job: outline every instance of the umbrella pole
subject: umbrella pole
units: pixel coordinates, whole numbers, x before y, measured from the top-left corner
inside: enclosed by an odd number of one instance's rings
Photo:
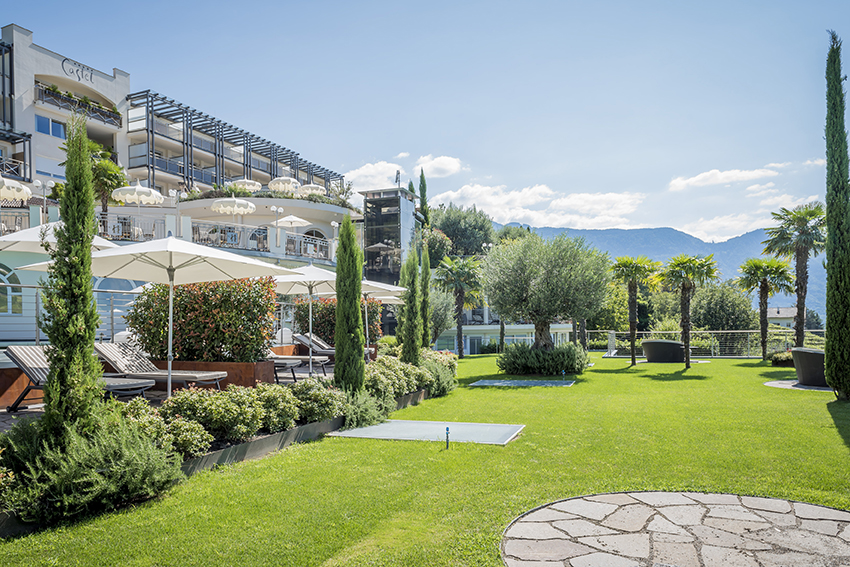
[[[172,351],[173,329],[173,305],[174,283],[174,275],[175,269],[172,267],[168,267],[167,271],[169,278],[169,313],[168,336],[167,376],[167,397],[171,398],[172,380],[172,367],[173,355]]]
[[[309,357],[310,355],[309,364],[309,373],[312,378],[313,371],[313,344],[312,321],[312,286],[308,286],[309,298],[309,330],[310,334],[309,339],[309,351],[310,349]]]

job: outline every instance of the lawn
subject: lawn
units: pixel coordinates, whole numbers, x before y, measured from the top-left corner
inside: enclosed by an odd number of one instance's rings
[[[332,438],[290,448],[267,458],[197,475],[158,500],[127,510],[0,544],[0,565],[294,565],[466,565],[501,566],[498,547],[502,532],[514,517],[540,504],[577,495],[626,490],[687,490],[772,496],[850,509],[850,404],[837,403],[831,393],[767,388],[764,381],[794,377],[793,369],[778,369],[754,360],[713,360],[684,371],[681,365],[642,364],[630,369],[627,360],[594,358],[595,364],[571,388],[468,388],[474,380],[498,376],[493,354],[466,358],[459,366],[461,387],[446,398],[430,400],[394,414],[393,418],[526,424],[520,437],[505,447],[454,443],[449,450],[440,442],[404,442]]]

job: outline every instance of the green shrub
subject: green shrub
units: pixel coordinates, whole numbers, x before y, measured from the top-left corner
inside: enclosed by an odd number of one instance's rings
[[[314,298],[312,305],[313,314],[312,327],[315,334],[333,346],[335,341],[336,313],[336,298]],[[368,308],[369,324],[368,333],[370,342],[374,344],[383,336],[380,322],[383,305],[376,299],[368,297]],[[309,329],[309,303],[307,297],[299,297],[294,300],[295,305],[293,316],[294,327],[297,332],[306,333]],[[361,298],[359,311],[363,320],[365,334],[365,316],[363,305],[365,300]]]
[[[7,468],[0,465],[0,511],[5,510],[12,507],[9,496],[11,493],[15,481],[15,477],[13,472]],[[2,454],[5,449],[0,449],[0,462],[2,462]]]
[[[780,352],[775,352],[768,355],[768,359],[771,361],[772,366],[782,366],[786,367],[789,366],[794,367],[792,353],[789,351],[778,351]]]
[[[450,351],[437,351],[423,348],[422,355],[423,360],[432,360],[448,368],[451,372],[453,377],[457,376],[458,356]]]
[[[380,400],[387,395],[394,399],[411,392],[428,387],[432,380],[431,375],[421,368],[405,363],[394,357],[382,356],[367,365],[364,386],[373,396]]]
[[[497,358],[497,365],[502,372],[513,375],[526,375],[531,374],[546,375],[581,374],[586,366],[587,362],[587,355],[581,347],[570,343],[556,347],[550,351],[539,349],[533,349],[525,343],[517,343],[511,345],[507,345],[504,353]]]
[[[169,422],[179,417],[199,423],[218,440],[242,441],[254,436],[263,424],[264,412],[262,405],[258,403],[252,389],[231,385],[225,391],[221,392],[213,390],[192,388],[179,390],[170,398],[162,403],[159,412]]]
[[[486,343],[482,343],[479,348],[479,354],[495,354],[499,352],[499,345],[498,341],[489,341]]]
[[[228,362],[257,362],[265,357],[273,337],[275,295],[273,278],[261,278],[179,285],[174,288],[174,327],[173,352],[176,359],[193,361]],[[168,286],[154,283],[138,296],[125,318],[129,328],[135,335],[141,347],[155,359],[166,360],[168,348]]]
[[[384,422],[386,414],[384,413],[382,405],[373,397],[364,391],[360,391],[349,396],[344,410],[345,420],[344,428],[349,429],[368,426]]]
[[[90,434],[83,435],[70,425],[65,431],[63,449],[54,448],[37,420],[25,420],[16,424],[0,441],[4,448],[2,466],[10,468],[16,479],[4,499],[7,505],[23,519],[48,524],[67,519],[89,515],[153,497],[165,490],[182,477],[177,456],[168,450],[157,447],[134,422],[115,413],[108,417],[100,416],[99,426]]]
[[[401,353],[401,345],[395,344],[394,345],[382,344],[379,343],[377,352],[378,358],[384,356],[388,356],[392,357],[399,358]]]
[[[205,430],[203,426],[199,423],[178,417],[167,423],[168,433],[171,435],[174,451],[182,455],[184,459],[200,456],[207,453],[214,438],[210,433]]]
[[[454,375],[449,367],[440,363],[432,359],[430,360],[425,360],[423,365],[426,371],[430,373],[433,379],[432,384],[428,387],[430,397],[441,397],[445,396],[457,386],[457,382]]]
[[[378,345],[386,345],[392,347],[397,346],[398,342],[397,338],[393,335],[387,335],[381,337],[377,342]]]
[[[289,388],[273,384],[259,383],[255,390],[256,399],[262,406],[264,410],[264,416],[262,428],[270,433],[291,429],[299,417],[298,401]]]
[[[329,384],[316,379],[305,379],[288,386],[299,402],[299,411],[301,423],[307,423],[325,421],[344,414],[347,400],[345,393]]]

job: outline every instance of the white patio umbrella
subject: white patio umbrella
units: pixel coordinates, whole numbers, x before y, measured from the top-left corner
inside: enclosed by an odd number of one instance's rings
[[[140,204],[153,205],[158,205],[163,203],[165,199],[163,195],[154,189],[142,186],[137,178],[135,185],[125,186],[115,189],[111,194],[112,199],[125,203],[133,203],[137,204],[137,212],[140,217]]]
[[[1,177],[0,175],[0,200],[28,200],[32,195],[31,190],[26,186],[14,180]]]
[[[295,178],[287,176],[280,176],[282,177],[277,177],[271,180],[268,184],[269,189],[273,191],[285,192],[289,192],[291,193],[297,191],[301,186],[300,182]]]
[[[285,217],[283,217],[273,223],[276,226],[281,226],[291,228],[299,227],[303,227],[311,225],[312,223],[306,220],[301,218],[294,215],[288,215]]]
[[[316,184],[310,183],[299,187],[301,188],[297,191],[301,194],[310,194],[325,195],[326,191],[325,187]]]
[[[229,214],[233,215],[233,221],[235,225],[235,215],[238,214],[243,215],[252,213],[256,210],[256,206],[251,202],[246,200],[232,197],[215,200],[211,206],[212,211],[222,214]]]
[[[336,273],[331,271],[316,267],[311,264],[304,267],[294,269],[295,274],[276,276],[275,280],[277,293],[284,295],[307,294],[309,303],[309,332],[312,337],[312,296],[320,294],[333,294],[336,290]],[[310,342],[310,374],[312,374],[312,338]]]
[[[252,180],[244,179],[232,181],[231,186],[235,187],[249,191],[253,193],[258,191],[262,189],[262,184],[256,181]]]
[[[293,274],[292,270],[213,248],[169,237],[114,248],[93,253],[91,264],[93,275],[106,278],[115,278],[169,284],[168,362],[168,396],[171,392],[173,320],[173,291],[175,285],[213,281]],[[23,270],[47,271],[50,261],[17,268]]]
[[[55,249],[56,243],[55,230],[63,225],[61,220],[43,225],[33,227],[0,237],[0,251],[19,252],[46,253],[41,244],[42,234],[51,250]],[[92,250],[102,250],[112,248],[116,248],[118,245],[95,235],[92,244]]]

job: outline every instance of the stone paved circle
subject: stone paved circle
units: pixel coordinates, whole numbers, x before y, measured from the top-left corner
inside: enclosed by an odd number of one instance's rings
[[[593,495],[558,501],[527,512],[512,522],[503,535],[501,549],[503,561],[509,567],[850,567],[850,512],[810,504],[770,498],[684,492],[631,492]]]

